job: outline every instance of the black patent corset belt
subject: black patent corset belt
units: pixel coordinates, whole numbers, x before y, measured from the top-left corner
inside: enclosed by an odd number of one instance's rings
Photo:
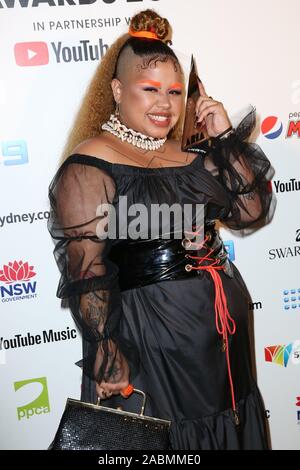
[[[108,257],[119,266],[119,285],[121,291],[137,287],[141,287],[153,283],[166,280],[182,279],[195,276],[200,273],[200,267],[217,266],[223,270],[230,277],[232,277],[232,267],[229,261],[227,252],[223,242],[213,225],[205,226],[203,244],[197,244],[196,249],[193,245],[192,239],[185,238],[181,239],[164,239],[134,240],[123,240],[112,246]]]
[[[216,329],[222,341],[222,351],[225,353],[232,401],[232,407],[235,424],[239,424],[238,410],[236,404],[234,386],[232,378],[229,350],[229,343],[228,336],[234,334],[236,330],[235,322],[228,309],[226,294],[224,290],[222,278],[219,273],[222,269],[229,277],[233,277],[232,267],[222,240],[212,224],[204,226],[204,240],[200,243],[193,242],[195,239],[155,239],[134,241],[122,240],[111,248],[109,258],[119,266],[119,284],[122,291],[129,289],[143,286],[161,281],[174,279],[178,280],[194,276],[204,270],[208,272],[214,284],[215,290],[215,297],[214,301]]]

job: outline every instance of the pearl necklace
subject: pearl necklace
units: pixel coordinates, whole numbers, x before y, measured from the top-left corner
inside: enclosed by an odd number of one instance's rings
[[[115,114],[111,114],[110,119],[101,126],[102,129],[107,131],[111,133],[120,139],[124,142],[125,141],[139,148],[147,150],[156,150],[162,146],[168,138],[163,138],[159,139],[147,136],[139,132],[137,132],[132,129],[128,128],[123,124],[119,120]]]

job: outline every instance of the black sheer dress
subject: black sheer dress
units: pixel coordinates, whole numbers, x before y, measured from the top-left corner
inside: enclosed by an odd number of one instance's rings
[[[51,216],[48,227],[55,244],[54,254],[61,273],[57,294],[70,309],[83,337],[83,358],[79,365],[83,367],[82,400],[96,403],[95,380],[110,379],[115,359],[125,357],[130,369],[130,382],[147,394],[146,415],[172,420],[170,439],[171,449],[266,449],[267,445],[263,402],[252,374],[248,328],[250,295],[238,269],[229,259],[215,227],[217,219],[229,228],[249,232],[255,229],[258,222],[267,223],[272,217],[276,204],[270,181],[274,172],[269,161],[259,146],[247,140],[255,125],[255,109],[251,110],[229,138],[221,142],[215,141],[208,155],[197,154],[188,166],[156,168],[143,168],[122,164],[113,164],[93,156],[73,154],[59,168],[50,185]],[[168,238],[150,236],[146,239],[136,240],[124,237],[119,232],[117,238],[101,236],[111,214],[108,210],[101,214],[98,208],[111,203],[116,210],[117,222],[121,196],[127,196],[127,206],[142,204],[148,208],[154,204],[203,204],[205,220],[205,243],[201,248],[185,250],[191,241],[176,240],[171,230]],[[119,395],[104,400],[102,405],[139,412],[139,396],[133,395],[126,400]],[[99,347],[102,352],[102,361],[94,368],[95,355]]]

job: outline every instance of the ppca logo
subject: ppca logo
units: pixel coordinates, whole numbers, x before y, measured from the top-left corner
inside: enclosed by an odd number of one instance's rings
[[[19,394],[22,401],[28,403],[17,408],[18,421],[24,418],[29,419],[36,415],[46,414],[50,412],[49,396],[48,394],[47,381],[46,377],[40,377],[42,378],[37,378],[20,381],[14,383],[14,390],[16,391],[23,390]],[[32,401],[32,397],[37,397],[35,398]]]

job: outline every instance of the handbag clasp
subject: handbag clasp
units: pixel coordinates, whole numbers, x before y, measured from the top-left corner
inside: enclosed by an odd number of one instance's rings
[[[146,403],[146,394],[141,390],[134,388],[133,391],[133,393],[137,393],[143,396],[143,400],[141,409],[140,416],[144,416],[145,407]],[[102,397],[98,396],[96,405],[99,406],[101,406],[100,401],[101,403],[101,398]]]

